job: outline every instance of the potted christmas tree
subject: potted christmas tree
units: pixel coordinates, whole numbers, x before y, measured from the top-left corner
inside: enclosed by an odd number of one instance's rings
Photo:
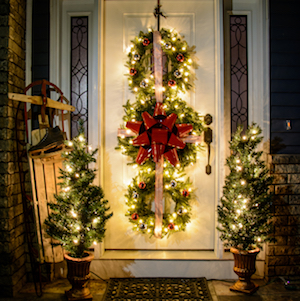
[[[60,170],[61,176],[60,175],[61,182],[59,183],[61,190],[59,194],[55,195],[56,203],[50,203],[51,214],[45,221],[47,232],[51,237],[59,241],[65,250],[64,256],[67,262],[68,270],[68,279],[72,285],[72,289],[66,292],[68,300],[92,300],[92,296],[87,286],[88,279],[90,278],[89,268],[92,260],[94,258],[93,253],[87,251],[91,245],[101,242],[105,234],[105,225],[107,221],[112,215],[107,213],[109,209],[107,206],[108,201],[103,199],[104,196],[103,191],[99,186],[93,184],[96,170],[89,167],[90,163],[96,162],[94,156],[98,149],[91,151],[88,146],[83,131],[82,123],[80,127],[79,135],[71,141],[65,142],[71,150],[63,153],[64,161],[64,170]]]
[[[250,277],[255,271],[255,267],[256,257],[263,243],[269,241],[273,241],[269,234],[272,232],[272,225],[270,221],[271,215],[271,195],[268,189],[273,180],[269,175],[269,171],[265,164],[261,158],[262,152],[256,150],[258,144],[262,141],[261,130],[256,124],[252,124],[243,135],[243,127],[238,127],[237,131],[230,142],[231,155],[227,158],[226,164],[229,168],[230,172],[227,176],[223,190],[223,195],[221,199],[221,203],[218,207],[218,216],[219,226],[216,228],[221,232],[220,239],[224,242],[224,246],[231,247],[230,251],[234,254],[235,264],[234,271],[240,278],[230,289],[234,291],[238,291],[251,294],[257,290],[258,286],[250,281]]]

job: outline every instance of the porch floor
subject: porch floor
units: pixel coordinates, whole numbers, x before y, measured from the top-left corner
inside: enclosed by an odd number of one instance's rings
[[[236,280],[209,280],[208,284],[214,301],[249,301],[247,300],[256,301],[300,301],[300,290],[287,290],[284,286],[283,281],[279,279],[267,284],[262,280],[252,280],[260,286],[259,291],[250,296],[240,293],[232,292],[228,289]],[[61,279],[53,282],[43,284],[43,296],[40,298],[36,296],[33,283],[26,284],[25,286],[15,298],[0,298],[1,300],[6,301],[16,300],[23,301],[39,301],[37,300],[49,301],[56,300],[67,301],[64,292],[70,288],[70,286],[67,279]],[[93,296],[93,301],[101,301],[105,292],[106,286],[106,282],[99,280],[90,280],[90,289]]]

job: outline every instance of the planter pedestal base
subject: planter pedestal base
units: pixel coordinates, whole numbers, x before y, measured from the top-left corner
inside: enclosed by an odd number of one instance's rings
[[[90,278],[90,264],[95,255],[89,252],[85,252],[87,256],[80,258],[76,258],[70,257],[67,253],[63,254],[67,262],[68,269],[68,273],[67,277],[72,287],[70,290],[65,292],[68,301],[92,301],[93,298],[87,285]]]
[[[82,296],[81,292],[78,292],[72,288],[68,291],[65,292],[65,294],[67,298],[68,301],[92,301],[93,297],[91,294],[91,293],[83,295]]]
[[[235,248],[229,249],[234,256],[234,272],[239,276],[239,280],[232,286],[230,288],[231,292],[232,291],[240,292],[248,294],[252,294],[258,290],[259,286],[255,284],[250,280],[251,276],[255,273],[256,270],[255,265],[256,261],[256,257],[260,250],[257,248],[253,250],[239,250]]]
[[[254,283],[250,281],[251,282],[242,281],[244,280],[239,279],[235,284],[230,287],[230,290],[233,291],[240,292],[248,294],[252,294],[256,292],[259,288],[259,286]]]
[[[68,301],[92,301],[93,298],[88,287],[87,288],[88,281],[90,277],[90,274],[87,275],[87,276],[83,278],[79,278],[75,277],[73,278],[71,284],[72,284],[72,288],[68,291],[65,292],[66,296]]]

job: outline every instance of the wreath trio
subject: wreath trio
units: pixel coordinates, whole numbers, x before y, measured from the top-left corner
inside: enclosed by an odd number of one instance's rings
[[[177,114],[175,126],[183,123],[193,126],[190,135],[200,136],[203,130],[203,125],[198,113],[186,104],[187,103],[178,97],[178,92],[184,92],[192,87],[191,80],[192,52],[187,43],[175,30],[161,29],[161,46],[164,54],[163,61],[163,88],[164,94],[163,109],[166,116]],[[174,165],[166,160],[164,164],[163,180],[164,190],[165,211],[163,215],[163,222],[162,237],[167,236],[175,232],[184,231],[191,217],[191,208],[190,201],[193,197],[192,185],[189,179],[185,179],[185,168],[195,163],[197,158],[197,152],[201,150],[200,144],[185,143],[184,148],[177,148],[178,160],[179,164]],[[147,33],[142,32],[133,40],[128,53],[128,59],[126,63],[129,87],[136,96],[136,101],[131,104],[128,100],[124,107],[125,114],[123,118],[124,124],[120,127],[124,129],[127,122],[142,122],[146,111],[152,117],[156,110],[155,89],[155,80],[153,70],[152,52],[153,46],[153,33],[150,29]],[[150,158],[140,165],[135,162],[140,149],[133,143],[134,139],[125,135],[119,135],[117,149],[130,158],[130,165],[138,169],[137,176],[133,178],[127,190],[125,202],[128,208],[126,214],[133,225],[133,229],[141,233],[152,235],[154,234],[155,219],[151,204],[154,199],[155,181],[155,162]],[[163,115],[158,118],[165,118]]]

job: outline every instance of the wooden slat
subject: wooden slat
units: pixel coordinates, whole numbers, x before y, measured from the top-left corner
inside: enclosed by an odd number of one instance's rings
[[[47,199],[48,203],[54,203],[55,199],[54,194],[56,194],[56,190],[55,171],[55,163],[49,160],[48,162],[44,162],[44,167],[45,179],[46,189]],[[55,246],[51,245],[52,249],[53,256],[53,262],[60,262],[64,260],[61,247],[59,246]],[[48,216],[51,212],[49,206],[46,204],[48,211]],[[50,243],[54,243],[55,242],[51,237],[50,242]]]
[[[63,163],[62,165],[63,160],[61,157],[60,160],[55,161],[54,170],[55,174],[56,186],[56,194],[59,194],[61,189],[59,185],[57,184],[63,181],[57,178],[61,175],[60,173],[60,169],[64,168],[63,167]]]
[[[43,105],[43,103],[42,96],[33,96],[15,93],[8,93],[8,98],[12,100],[18,100],[16,101],[26,102],[38,105]],[[69,111],[73,112],[75,111],[75,107],[64,103],[47,98],[47,102],[46,107],[49,107],[57,109]]]
[[[57,152],[51,154],[53,155],[42,158],[36,158],[30,159],[30,164],[32,172],[32,179],[31,177],[33,191],[37,193],[33,194],[35,206],[35,211],[37,223],[38,235],[38,241],[43,253],[41,254],[42,262],[60,262],[64,260],[63,255],[63,249],[59,246],[53,247],[52,243],[56,242],[46,233],[46,229],[44,223],[45,219],[49,216],[50,212],[48,205],[48,202],[55,202],[54,194],[59,193],[58,181],[57,177],[60,176],[59,170],[62,166],[63,159],[61,156],[62,151]]]
[[[59,168],[60,169],[64,168],[63,167],[62,163],[64,159],[61,156],[61,152],[58,156],[58,153],[55,158],[54,156],[53,163],[53,169],[54,175],[53,179],[55,180],[54,185],[55,183],[54,189],[55,187],[55,194],[58,194],[60,189],[60,187],[61,186],[57,185],[59,181],[58,177],[60,176]],[[60,262],[64,260],[63,252],[63,248],[59,246],[57,246],[56,248],[55,246],[54,259],[55,257],[55,262]],[[59,159],[58,157],[59,155]]]
[[[46,262],[53,262],[53,256],[51,244],[51,240],[48,235],[47,237],[46,235],[44,222],[48,215],[46,192],[44,173],[44,167],[41,161],[42,160],[35,159],[34,161],[34,165],[36,177],[35,176],[36,182],[36,186],[39,211],[39,215],[41,224],[42,234],[42,240],[44,252],[44,257]]]
[[[34,159],[28,158],[29,162],[30,172],[31,180],[33,195],[33,200],[34,206],[35,216],[37,231],[37,235],[39,248],[40,258],[40,262],[42,263],[44,262],[44,258],[42,246],[42,240],[40,224],[39,209],[37,197],[36,193],[35,176],[33,160]]]

